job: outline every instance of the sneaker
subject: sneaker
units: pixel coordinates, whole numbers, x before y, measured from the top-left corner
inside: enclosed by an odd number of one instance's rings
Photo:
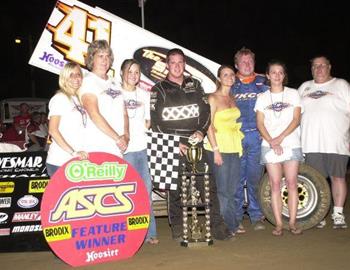
[[[344,214],[336,213],[334,214],[332,214],[333,224],[333,229],[346,229],[347,227],[347,225],[345,221],[345,217]]]
[[[316,224],[316,228],[321,229],[325,227],[326,225],[326,221],[324,218],[317,226]]]
[[[261,219],[254,223],[254,230],[256,231],[261,230],[265,230],[265,228],[266,228],[264,223],[264,219]]]

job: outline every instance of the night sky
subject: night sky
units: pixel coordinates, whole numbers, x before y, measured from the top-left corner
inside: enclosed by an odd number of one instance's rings
[[[146,29],[220,64],[233,64],[233,54],[243,46],[250,48],[256,53],[256,71],[264,73],[266,65],[270,59],[279,59],[287,63],[289,79],[289,86],[298,87],[303,81],[311,79],[309,64],[309,59],[318,54],[325,54],[330,57],[332,64],[332,75],[350,80],[350,25],[348,12],[345,1],[316,0],[268,1],[221,0],[212,1],[199,0],[147,0],[145,4],[145,23]],[[56,1],[46,0],[8,1],[1,1],[1,10],[0,23],[2,38],[2,50],[3,70],[0,74],[1,86],[1,98],[33,96],[46,98],[50,98],[57,89],[57,75],[28,65],[31,47],[27,37],[31,36],[35,47],[54,7]],[[81,0],[91,6],[98,6],[141,27],[141,10],[138,6],[138,0],[115,0],[103,1]],[[20,46],[14,43],[15,36],[25,38]],[[35,84],[35,92],[31,91],[31,84]]]

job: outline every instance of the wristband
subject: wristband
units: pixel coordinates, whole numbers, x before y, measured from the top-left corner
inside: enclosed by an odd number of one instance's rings
[[[218,145],[217,147],[216,145],[214,148],[213,146],[213,151],[218,151],[219,149]]]

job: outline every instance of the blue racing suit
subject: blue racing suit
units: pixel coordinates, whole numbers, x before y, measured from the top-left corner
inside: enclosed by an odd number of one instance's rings
[[[238,73],[235,82],[230,91],[235,97],[237,105],[241,112],[242,131],[245,136],[242,141],[243,153],[241,160],[241,177],[239,186],[236,194],[237,210],[236,215],[238,221],[242,221],[244,212],[243,206],[244,200],[243,186],[247,180],[247,187],[249,203],[247,210],[251,222],[254,223],[260,220],[263,216],[258,198],[258,192],[259,184],[263,171],[263,167],[260,163],[261,145],[261,137],[256,125],[256,114],[254,109],[258,94],[262,93],[268,89],[265,76],[256,74],[248,78],[240,78]]]

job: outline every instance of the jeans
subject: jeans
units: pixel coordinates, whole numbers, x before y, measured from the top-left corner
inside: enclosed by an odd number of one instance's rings
[[[236,216],[236,203],[235,196],[240,180],[240,158],[238,153],[221,153],[223,163],[220,167],[214,163],[214,153],[210,151],[206,151],[209,159],[210,165],[215,176],[217,189],[218,198],[220,203],[220,211],[228,228],[231,232],[235,232],[238,226],[238,222]]]
[[[148,165],[147,156],[147,149],[135,152],[130,152],[123,155],[124,160],[125,160],[133,166],[135,170],[139,173],[143,180],[147,190],[149,196],[150,208],[150,223],[147,234],[146,239],[154,238],[157,236],[156,229],[156,224],[155,217],[153,212],[152,203],[152,183]]]
[[[260,204],[258,200],[258,192],[259,186],[263,171],[263,167],[260,163],[261,147],[261,140],[260,135],[258,130],[251,131],[245,132],[245,136],[242,142],[243,150],[243,154],[241,158],[241,176],[240,183],[237,190],[236,195],[237,210],[236,213],[237,220],[240,221],[243,219],[244,210],[243,208],[244,196],[243,187],[245,182],[247,181],[247,186],[248,198],[249,204],[247,210],[251,222],[254,223],[260,220],[263,216]]]
[[[47,163],[46,162],[46,166],[47,172],[50,177],[51,178],[56,171],[61,167],[59,166],[54,165]]]

